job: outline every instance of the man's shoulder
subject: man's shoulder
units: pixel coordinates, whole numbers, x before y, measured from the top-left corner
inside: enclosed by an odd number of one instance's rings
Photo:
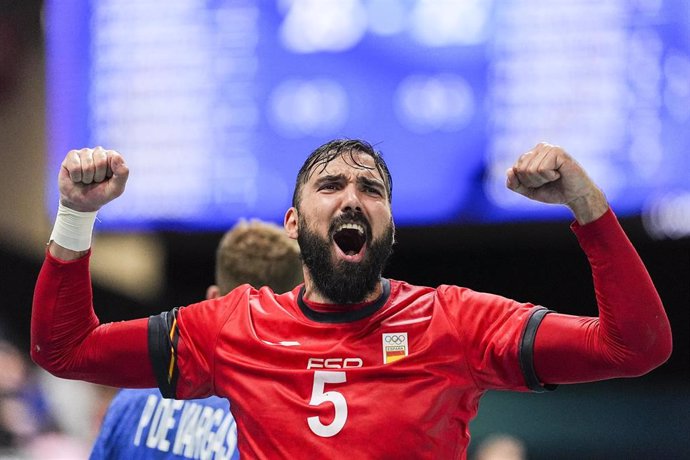
[[[499,295],[474,290],[468,287],[450,284],[444,284],[434,287],[410,284],[408,282],[390,279],[391,302],[394,304],[424,303],[444,305],[452,305],[456,307],[461,305],[469,307],[479,305],[491,304],[497,299],[503,299]]]
[[[200,302],[216,306],[231,307],[239,303],[254,302],[283,304],[286,303],[294,303],[303,284],[298,285],[290,291],[282,292],[275,292],[271,287],[267,286],[255,287],[249,284],[243,284],[232,290],[217,300],[208,300]]]
[[[417,296],[428,296],[430,295],[435,296],[449,287],[445,285],[436,287],[412,284],[408,282],[389,278],[391,297],[394,299],[398,297]]]

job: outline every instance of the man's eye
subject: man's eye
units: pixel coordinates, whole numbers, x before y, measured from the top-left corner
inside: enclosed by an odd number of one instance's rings
[[[337,184],[333,183],[326,183],[328,184],[324,184],[319,187],[319,190],[337,190],[338,186]]]
[[[382,194],[381,190],[375,187],[365,187],[365,191],[368,193],[374,194],[378,196],[382,196]]]

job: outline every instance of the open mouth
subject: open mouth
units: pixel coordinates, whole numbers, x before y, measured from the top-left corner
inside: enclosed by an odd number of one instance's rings
[[[338,226],[333,236],[334,241],[340,249],[345,255],[352,256],[359,254],[366,242],[366,234],[365,229],[361,224],[353,223],[345,223]]]

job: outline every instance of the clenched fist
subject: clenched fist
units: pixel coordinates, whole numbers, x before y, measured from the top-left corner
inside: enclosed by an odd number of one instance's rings
[[[61,164],[58,180],[61,204],[76,211],[96,211],[107,203],[120,196],[124,191],[129,172],[122,156],[114,150],[106,150],[101,147],[70,150]]]
[[[579,223],[583,224],[593,221],[605,213],[608,208],[608,204],[603,193],[594,183],[579,164],[561,147],[545,143],[539,143],[531,150],[521,155],[515,164],[507,172],[507,180],[506,184],[508,188],[531,199],[546,203],[566,204],[573,212]]]

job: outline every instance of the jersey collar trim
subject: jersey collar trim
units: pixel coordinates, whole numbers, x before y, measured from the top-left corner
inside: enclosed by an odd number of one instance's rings
[[[366,306],[352,311],[322,312],[311,309],[306,303],[303,298],[305,286],[300,287],[297,299],[297,304],[304,315],[309,319],[316,322],[325,323],[347,323],[357,321],[372,315],[381,309],[389,299],[390,295],[390,282],[387,278],[382,278],[382,293],[378,299]]]

